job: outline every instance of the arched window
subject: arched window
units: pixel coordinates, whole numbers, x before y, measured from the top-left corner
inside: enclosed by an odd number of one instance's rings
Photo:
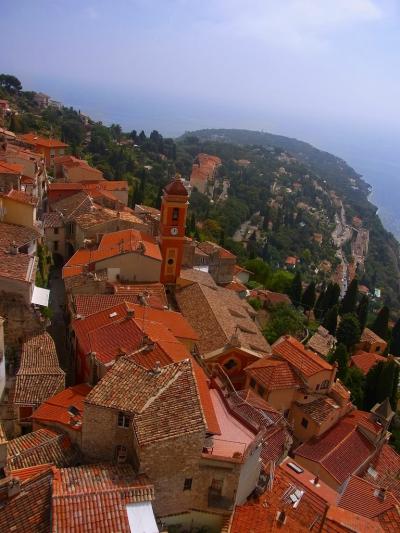
[[[117,463],[122,463],[126,462],[127,458],[127,447],[123,445],[117,445],[115,449],[115,459]]]

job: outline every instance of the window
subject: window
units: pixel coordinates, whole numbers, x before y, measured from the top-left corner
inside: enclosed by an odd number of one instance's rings
[[[54,251],[58,251],[58,245],[59,245],[58,241],[54,241],[53,245]]]
[[[177,221],[179,218],[179,208],[173,208],[172,215],[172,219],[173,221]]]
[[[237,362],[233,359],[229,359],[223,366],[228,370],[230,370],[237,366]]]
[[[376,346],[375,351],[376,352],[380,352],[381,351],[381,347],[380,346]]]
[[[257,390],[260,396],[263,396],[265,393],[265,388],[263,386],[259,385],[258,384]]]
[[[184,491],[191,490],[192,486],[192,478],[186,478],[184,481],[184,487],[183,489]]]
[[[256,385],[256,381],[252,378],[250,380],[250,387],[254,389]]]
[[[59,233],[59,229],[60,228],[56,227],[54,229],[54,234],[58,234]]]
[[[329,386],[329,380],[324,380],[321,384],[320,388],[323,389],[327,389]]]
[[[122,463],[126,462],[127,456],[127,450],[126,446],[121,445],[117,445],[115,449],[115,459],[117,463]]]
[[[173,265],[174,264],[174,260],[171,258],[170,259],[169,258],[167,262],[169,265]]]
[[[289,415],[289,409],[288,409],[286,410],[285,410],[283,414],[285,416],[283,417],[287,419]]]
[[[122,412],[119,412],[118,415],[118,427],[127,428],[129,427],[130,423],[130,417]]]
[[[309,427],[308,426],[308,420],[304,418],[302,418],[301,425],[305,428]]]
[[[222,479],[212,479],[211,485],[210,488],[213,492],[220,494],[222,493],[223,481]]]

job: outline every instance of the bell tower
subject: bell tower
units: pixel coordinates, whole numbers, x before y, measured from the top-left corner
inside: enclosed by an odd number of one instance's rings
[[[162,284],[175,284],[180,273],[184,246],[186,220],[188,205],[188,193],[179,176],[177,176],[164,188],[161,206],[160,227],[160,245],[162,257],[161,273],[160,280]]]

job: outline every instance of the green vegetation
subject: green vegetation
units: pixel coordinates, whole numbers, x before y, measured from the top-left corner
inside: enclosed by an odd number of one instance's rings
[[[380,361],[371,368],[366,377],[364,401],[364,410],[370,410],[376,403],[380,403],[388,397],[391,403],[392,409],[396,410],[397,404],[397,391],[399,374],[399,370],[398,366],[392,358],[385,361]]]
[[[349,351],[353,349],[354,345],[360,340],[361,332],[359,323],[357,317],[351,313],[343,315],[337,330],[336,336],[338,343],[342,343]]]
[[[268,342],[272,344],[280,337],[285,334],[289,334],[297,336],[304,332],[305,324],[305,318],[303,314],[298,311],[292,306],[284,303],[281,303],[274,306],[270,312],[270,315],[268,323],[263,333],[268,341]]]

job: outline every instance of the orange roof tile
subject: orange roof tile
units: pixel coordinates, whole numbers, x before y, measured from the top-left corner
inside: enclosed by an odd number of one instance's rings
[[[302,374],[308,377],[325,370],[333,371],[333,367],[325,360],[312,351],[305,348],[304,345],[293,337],[289,336],[285,336],[278,339],[272,347],[273,354],[284,359],[298,370]]]
[[[388,488],[400,502],[400,456],[390,445],[385,443],[382,447],[377,455],[373,459],[364,473],[362,477],[371,482]]]
[[[136,475],[131,465],[94,464],[56,470],[54,476],[52,499],[52,530],[62,533],[81,533],[85,531],[96,531],[96,533],[125,532],[131,531],[126,508],[130,504],[153,501],[154,497],[154,490],[148,479],[143,475]]]
[[[371,519],[380,520],[381,516],[384,516],[382,525],[386,531],[391,531],[395,532],[400,530],[400,503],[391,492],[386,490],[382,494],[380,487],[356,476],[351,476],[342,492],[338,503],[339,507],[346,509]],[[386,523],[388,511],[394,511],[391,522],[391,526]]]
[[[351,365],[356,367],[363,372],[364,375],[366,375],[372,367],[376,364],[381,361],[386,361],[387,358],[377,354],[362,351],[358,351],[356,354],[351,357]]]
[[[23,166],[19,164],[10,163],[6,162],[0,160],[0,174],[13,174],[20,175],[23,171]]]
[[[52,422],[66,426],[70,429],[81,430],[81,424],[78,422],[81,421],[81,417],[77,415],[77,417],[72,417],[68,412],[69,407],[73,406],[82,413],[83,411],[84,400],[91,390],[92,388],[85,384],[81,384],[70,387],[59,393],[49,398],[40,405],[31,415],[32,420],[39,422]]]
[[[63,279],[83,273],[85,266],[96,263],[102,260],[112,257],[128,253],[142,253],[149,258],[161,261],[162,258],[159,246],[153,238],[149,235],[134,229],[124,230],[105,234],[102,238],[97,248],[93,250],[84,248],[79,249],[69,260],[63,267]]]
[[[23,141],[34,146],[39,146],[51,148],[59,148],[68,147],[69,145],[60,141],[60,140],[41,137],[33,133],[29,133],[25,134],[19,135],[19,139]]]
[[[375,332],[368,328],[364,328],[363,332],[362,333],[360,341],[362,342],[366,342],[375,343],[375,342],[386,343],[386,341],[377,335]]]
[[[322,528],[320,533],[384,533],[382,527],[374,521],[344,509],[334,506],[330,506],[326,514]]]
[[[1,197],[7,198],[23,204],[31,205],[36,206],[38,203],[38,198],[31,195],[23,191],[15,190],[16,189],[12,189],[6,193],[1,193],[0,196]]]
[[[289,364],[285,361],[279,360],[267,356],[254,362],[245,369],[246,373],[257,380],[258,383],[265,387],[267,391],[282,389],[300,388],[301,383],[295,372],[294,372]]]

